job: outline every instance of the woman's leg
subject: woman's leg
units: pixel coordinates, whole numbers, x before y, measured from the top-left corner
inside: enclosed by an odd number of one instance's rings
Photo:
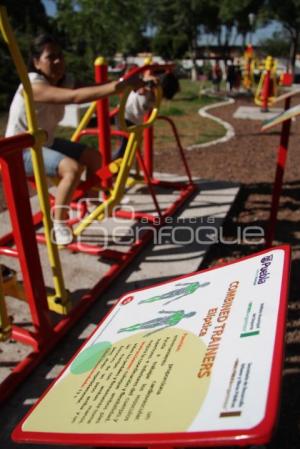
[[[86,147],[80,157],[79,162],[86,167],[87,173],[87,178],[94,174],[101,166],[101,158],[100,154],[97,150],[92,148]]]
[[[55,200],[55,204],[54,219],[57,221],[63,221],[68,219],[67,207],[71,200],[73,194],[80,180],[81,175],[84,169],[84,167],[74,159],[68,157],[64,157],[60,162],[58,166],[58,174],[61,179],[57,187],[57,191]]]
[[[100,154],[97,150],[92,148],[86,147],[82,153],[79,159],[80,163],[84,165],[86,169],[86,180],[90,177],[95,174],[98,169],[101,168],[101,159]],[[92,187],[86,194],[86,197],[89,199],[88,204],[89,208],[99,204],[99,196],[100,180],[95,186],[95,188]]]
[[[80,164],[85,166],[87,171],[87,177],[88,177],[95,173],[101,166],[101,157],[99,151],[98,151],[83,144],[59,138],[56,138],[51,148],[59,153],[64,156],[75,160]]]

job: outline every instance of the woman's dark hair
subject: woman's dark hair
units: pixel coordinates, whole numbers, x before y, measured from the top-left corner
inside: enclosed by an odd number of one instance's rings
[[[45,46],[48,44],[52,44],[60,46],[60,45],[57,39],[53,36],[49,34],[39,34],[33,41],[30,48],[30,52],[28,62],[28,71],[31,72],[38,72],[34,64],[34,59],[39,59],[44,50]]]
[[[176,93],[180,92],[180,87],[178,79],[172,72],[167,72],[159,76],[161,87],[162,87],[163,97],[167,99],[172,99]]]

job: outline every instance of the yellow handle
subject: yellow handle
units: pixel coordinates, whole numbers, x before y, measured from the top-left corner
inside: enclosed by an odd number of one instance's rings
[[[273,60],[272,56],[268,56],[265,61],[265,70],[267,70],[268,71],[272,69],[273,65]]]

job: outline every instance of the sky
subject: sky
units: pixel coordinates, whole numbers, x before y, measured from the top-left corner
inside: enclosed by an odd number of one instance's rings
[[[253,44],[255,45],[256,44],[261,40],[266,38],[271,37],[274,31],[281,30],[282,28],[278,22],[273,21],[267,26],[262,29],[255,30],[255,31],[251,37],[249,34],[248,38],[249,44],[251,39]],[[49,16],[54,16],[56,12],[56,8],[55,3],[53,0],[42,0],[43,4],[45,5],[46,11]],[[200,39],[200,43],[204,44],[209,42],[207,42],[209,38],[208,36],[204,36],[204,37]],[[241,41],[237,40],[235,43],[238,45],[242,43]]]
[[[51,0],[42,0],[42,2],[44,5],[46,9],[47,15],[52,16],[54,16],[56,11],[56,7],[54,2]]]

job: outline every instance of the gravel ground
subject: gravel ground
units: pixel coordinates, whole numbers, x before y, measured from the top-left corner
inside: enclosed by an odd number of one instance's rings
[[[260,133],[260,122],[233,118],[233,114],[237,107],[244,105],[253,106],[252,101],[238,98],[234,104],[211,111],[214,115],[230,123],[235,128],[236,136],[228,142],[214,145],[205,149],[189,151],[187,156],[193,175],[207,179],[239,182],[242,186],[240,193],[225,224],[225,237],[231,244],[213,245],[201,267],[208,267],[224,261],[231,260],[262,249],[262,245],[233,244],[238,226],[244,227],[250,223],[265,227],[268,221],[272,188],[275,173],[277,152],[280,136],[280,126],[270,133]],[[299,287],[300,271],[300,229],[299,225],[300,211],[300,154],[299,150],[300,138],[300,119],[292,124],[288,158],[285,174],[274,244],[290,244],[292,248],[292,261],[286,341],[286,349],[282,389],[282,401],[277,430],[269,449],[295,449],[299,447],[300,425],[300,391],[299,387],[300,369],[300,291]],[[179,174],[184,173],[175,155],[175,148],[169,148],[157,153],[154,170]]]

